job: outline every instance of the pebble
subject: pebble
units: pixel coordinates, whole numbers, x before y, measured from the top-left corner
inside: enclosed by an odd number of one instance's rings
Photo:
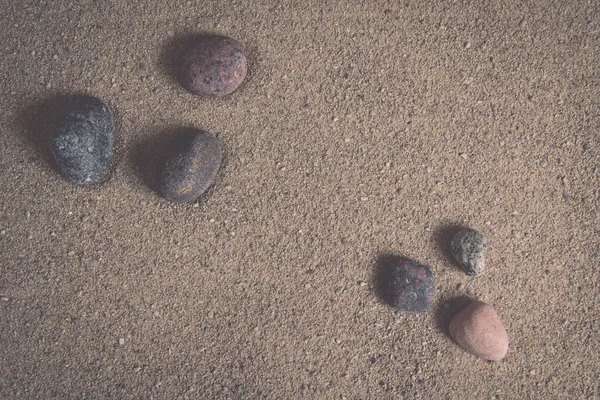
[[[389,279],[387,291],[388,302],[395,308],[400,311],[419,312],[426,310],[430,306],[435,295],[435,285],[433,276],[429,267],[418,264],[414,260],[397,260],[389,272]]]
[[[184,55],[179,75],[182,85],[188,90],[196,95],[214,97],[221,97],[231,93],[236,90],[245,78],[247,71],[247,63],[243,47],[236,41],[228,37],[213,35],[202,36]]]
[[[455,259],[467,275],[474,276],[480,275],[485,270],[485,259],[487,251],[487,242],[485,238],[482,234],[475,230],[467,228],[460,231],[453,237],[451,244],[451,250]]]
[[[112,161],[114,142],[114,124],[112,115],[107,105],[100,100],[89,96],[79,96],[74,98],[68,106],[52,136],[50,146],[52,154],[59,172],[71,183],[79,185],[92,185],[100,182],[104,177]]]
[[[159,165],[158,178],[158,191],[167,200],[175,202],[186,202],[195,200],[207,190],[214,180],[220,167],[222,158],[222,151],[218,138],[206,131],[192,130],[175,135],[173,139],[171,145],[167,148]]]
[[[506,331],[501,321],[499,316],[493,307],[480,301],[475,301],[469,305],[452,319],[449,326],[449,332],[452,338],[462,347],[469,352],[485,360],[498,361],[504,358],[508,350],[509,339]]]

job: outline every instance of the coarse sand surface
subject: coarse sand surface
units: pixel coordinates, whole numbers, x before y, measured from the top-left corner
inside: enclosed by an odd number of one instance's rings
[[[4,0],[0,6],[0,399],[597,399],[600,393],[600,1],[276,1]],[[48,149],[49,133],[63,102],[75,94],[89,94],[104,100],[114,112],[116,127],[115,158],[105,182],[95,187],[77,187],[64,180],[53,167]],[[189,127],[210,131],[221,139],[225,161],[213,187],[194,203],[172,204],[153,191],[156,161],[172,135]],[[240,89],[221,99],[205,99],[189,93],[177,82],[178,62],[187,43],[203,33],[230,36],[245,46],[249,72]],[[495,307],[511,338],[507,357],[498,363],[478,359],[455,344],[448,334],[448,321],[472,298]],[[406,256],[432,268],[438,291],[430,310],[414,314],[393,311],[377,290],[381,260],[391,256]],[[449,241],[462,226],[479,230],[489,241],[485,273],[475,278],[467,276],[450,260]]]

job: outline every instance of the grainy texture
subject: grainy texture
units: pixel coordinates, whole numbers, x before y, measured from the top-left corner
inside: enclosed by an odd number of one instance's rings
[[[451,249],[454,258],[467,275],[476,276],[484,272],[485,268],[485,261],[487,253],[487,241],[483,235],[475,230],[471,229],[463,229],[454,236],[451,243]]]
[[[107,105],[97,98],[86,96],[77,96],[71,99],[51,137],[50,144],[51,152],[59,172],[71,183],[87,186],[99,183],[104,177],[112,161],[114,141],[114,124],[112,115]]]
[[[222,152],[219,140],[209,132],[193,130],[186,130],[175,135],[163,155],[158,168],[158,192],[168,200],[176,202],[186,202],[195,200],[206,191],[213,182],[221,165]]]
[[[508,350],[509,340],[507,333],[498,314],[492,306],[478,301],[474,301],[451,319],[449,326],[449,333],[454,340],[467,351],[485,360],[499,361],[505,357]]]
[[[18,399],[349,399],[590,399],[600,395],[600,252],[599,245],[600,113],[600,3],[596,1],[340,1],[122,1],[63,0],[59,1],[5,0],[2,5],[0,83],[0,255],[0,397]],[[77,187],[55,173],[28,122],[36,120],[36,105],[63,92],[92,93],[112,106],[117,130],[112,176],[100,187]],[[152,192],[137,159],[158,154],[168,143],[164,135],[182,126],[198,127],[218,135],[225,150],[224,166],[213,191],[196,203],[171,204]],[[173,44],[202,31],[237,38],[246,48],[249,66],[243,89],[220,99],[199,99],[188,93],[173,75],[182,55],[173,51]],[[447,303],[460,295],[493,304],[511,337],[510,355],[498,364],[479,360],[455,344],[448,334]],[[394,311],[372,288],[374,261],[380,253],[402,254],[430,266],[436,281],[436,300],[428,311],[415,314]],[[447,226],[481,227],[490,243],[486,273],[474,280],[455,267],[447,250]]]
[[[222,97],[235,91],[244,79],[247,73],[247,62],[243,47],[236,41],[228,37],[213,35],[206,35],[194,41],[195,43],[185,53],[180,70],[180,80],[184,87],[193,93],[201,96]]]

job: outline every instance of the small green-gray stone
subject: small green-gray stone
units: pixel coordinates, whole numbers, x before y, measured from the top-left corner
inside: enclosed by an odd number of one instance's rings
[[[455,235],[451,243],[451,250],[455,259],[467,275],[474,276],[480,275],[485,270],[485,259],[487,251],[487,242],[485,238],[482,234],[475,230],[466,228],[460,231]]]

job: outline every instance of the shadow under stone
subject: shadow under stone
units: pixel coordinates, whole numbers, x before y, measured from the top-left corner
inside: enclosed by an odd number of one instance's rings
[[[183,58],[186,52],[195,46],[202,37],[213,35],[211,33],[200,31],[201,32],[191,33],[177,34],[169,38],[162,48],[159,57],[158,65],[161,72],[170,78],[171,82],[180,85],[179,78],[179,72]]]
[[[434,311],[435,321],[436,326],[439,331],[449,334],[449,326],[451,319],[476,299],[465,295],[461,295],[438,303]]]
[[[167,149],[182,138],[188,137],[192,133],[196,132],[200,129],[192,127],[167,127],[142,139],[133,145],[129,153],[129,165],[135,176],[142,181],[144,185],[161,198],[163,198],[158,188],[157,178],[166,153]],[[204,203],[214,191],[215,186],[220,182],[227,165],[227,154],[221,141],[222,155],[221,166],[211,186],[197,199],[192,202]]]
[[[17,118],[18,123],[24,136],[24,141],[37,155],[45,160],[54,168],[57,168],[50,151],[50,142],[51,136],[57,127],[61,117],[69,106],[79,97],[86,96],[83,94],[55,94],[38,100],[21,110]]]
[[[398,255],[390,253],[381,253],[376,256],[373,277],[373,288],[374,286],[376,296],[383,302],[388,305],[393,307],[393,303],[392,292],[390,286],[394,269],[401,263],[410,259],[402,255]]]
[[[129,164],[135,176],[142,181],[145,186],[150,189],[156,194],[158,194],[156,187],[156,176],[159,161],[165,149],[170,143],[172,134],[167,129],[158,133],[154,133],[149,136],[143,138],[136,143],[132,144],[129,154]]]

